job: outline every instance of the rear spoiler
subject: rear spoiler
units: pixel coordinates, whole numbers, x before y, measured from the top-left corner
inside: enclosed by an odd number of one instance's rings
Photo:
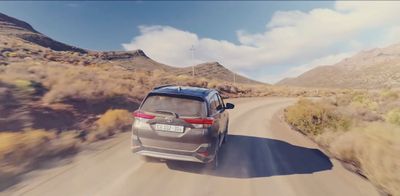
[[[205,101],[205,99],[201,97],[189,95],[181,94],[167,93],[163,93],[151,92],[151,94],[150,92],[146,98],[150,96],[158,95],[163,96],[175,97],[180,98],[185,98],[192,99],[200,101]]]
[[[166,87],[173,86],[178,86],[173,84],[172,84],[168,84],[166,85],[162,85],[154,87],[153,90],[154,90]]]

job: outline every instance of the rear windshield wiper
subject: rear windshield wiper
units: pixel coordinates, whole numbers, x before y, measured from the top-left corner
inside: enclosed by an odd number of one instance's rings
[[[179,118],[179,115],[176,113],[171,111],[163,110],[157,110],[154,112],[166,114],[170,114],[176,117],[177,118]]]

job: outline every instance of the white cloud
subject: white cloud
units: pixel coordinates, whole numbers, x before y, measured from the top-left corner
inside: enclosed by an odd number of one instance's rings
[[[275,78],[297,75],[316,66],[316,63],[323,63],[317,59],[331,59],[340,58],[342,54],[348,54],[361,49],[384,43],[399,41],[400,29],[400,20],[398,20],[400,7],[400,2],[344,2],[336,2],[334,8],[328,9],[316,8],[306,12],[296,10],[292,11],[276,11],[270,20],[265,25],[265,32],[257,33],[249,33],[244,30],[237,30],[238,45],[228,41],[208,38],[201,38],[194,33],[177,29],[169,26],[140,26],[140,35],[133,38],[131,42],[122,45],[127,50],[143,49],[151,58],[167,64],[178,66],[187,66],[207,61],[218,61],[228,67],[237,71],[256,71],[260,69],[268,69],[275,65],[286,65],[291,64],[300,66],[291,68]],[[362,38],[362,34],[380,31],[372,38]],[[196,58],[192,59],[190,49],[194,45]]]
[[[190,48],[194,45],[198,45],[199,39],[197,35],[189,32],[176,29],[172,27],[164,26],[140,26],[139,29],[142,34],[134,38],[131,43],[123,44],[123,47],[128,50],[142,49],[151,57],[161,62],[172,65],[183,66],[187,66],[192,64],[196,64],[202,62],[201,60],[197,59],[192,60]]]

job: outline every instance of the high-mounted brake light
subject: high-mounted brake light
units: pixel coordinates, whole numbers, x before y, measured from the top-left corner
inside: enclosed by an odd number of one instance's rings
[[[144,113],[139,111],[135,111],[133,114],[134,117],[146,119],[153,119],[156,117],[153,115],[146,114]]]
[[[211,125],[214,123],[214,119],[212,118],[186,118],[184,119],[187,123],[196,124]]]

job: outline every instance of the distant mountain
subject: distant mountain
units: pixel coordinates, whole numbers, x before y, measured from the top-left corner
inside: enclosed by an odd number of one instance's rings
[[[38,32],[28,23],[0,13],[0,65],[5,65],[12,62],[31,60],[40,60],[53,61],[72,64],[81,65],[102,64],[107,63],[122,67],[128,70],[146,70],[150,71],[158,69],[170,72],[179,75],[192,75],[192,67],[180,68],[167,65],[155,61],[148,57],[142,50],[130,51],[94,51],[83,49],[56,41]],[[233,82],[234,74],[238,83],[261,83],[236,74],[226,68],[217,62],[206,63],[195,66],[195,75],[212,79],[217,79],[229,82]]]
[[[25,22],[11,17],[4,14],[0,13],[0,34],[7,36],[15,36],[32,43],[47,48],[57,51],[71,51],[85,53],[86,50],[65,44],[54,40],[42,34],[35,30],[32,26]]]
[[[397,88],[400,87],[400,43],[383,48],[378,48],[366,51],[363,51],[349,58],[347,58],[334,65],[324,66],[317,67],[300,75],[300,76],[293,78],[286,78],[278,82],[277,85],[301,86],[304,87],[317,87],[340,88],[364,88],[375,89],[389,87]]]
[[[195,66],[194,69],[195,76],[198,76],[211,79],[215,79],[215,78],[226,81],[233,82],[234,82],[234,80],[238,83],[257,83],[261,84],[261,82],[255,81],[235,73],[224,67],[224,66],[217,62],[210,62],[201,64]],[[184,68],[182,68],[176,72],[179,74],[192,75],[192,67],[188,67]]]

